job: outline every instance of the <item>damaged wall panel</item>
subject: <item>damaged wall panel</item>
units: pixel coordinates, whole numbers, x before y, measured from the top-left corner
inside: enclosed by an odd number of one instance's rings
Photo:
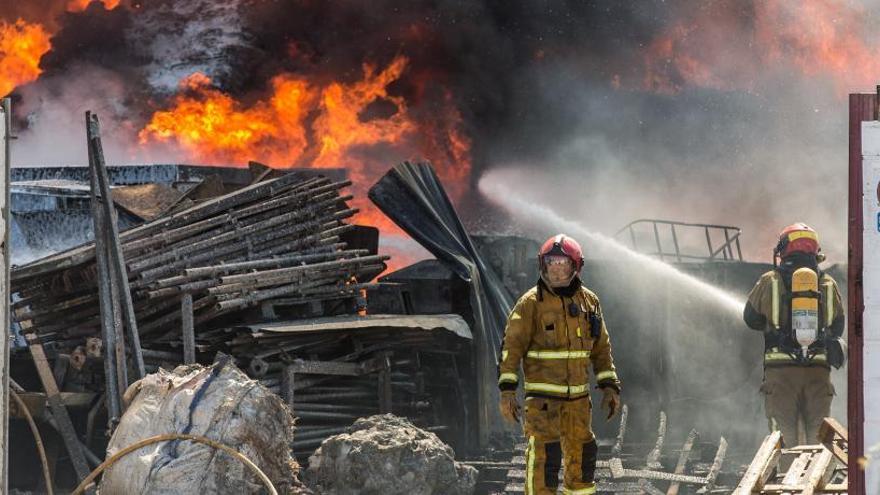
[[[403,162],[393,168],[369,190],[369,197],[385,214],[461,278],[471,284],[471,302],[475,323],[476,363],[479,392],[480,445],[488,444],[490,434],[504,427],[497,409],[496,368],[507,315],[512,307],[513,300],[494,271],[486,265],[461,222],[438,177],[429,163],[415,163]]]

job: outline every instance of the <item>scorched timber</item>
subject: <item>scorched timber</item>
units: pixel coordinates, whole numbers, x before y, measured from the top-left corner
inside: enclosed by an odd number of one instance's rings
[[[384,268],[385,256],[370,256],[368,250],[347,249],[340,236],[354,227],[345,222],[358,212],[345,204],[352,197],[340,194],[351,182],[333,182],[323,177],[304,178],[294,173],[257,183],[120,233],[119,237],[133,297],[133,307],[142,340],[149,346],[158,339],[165,344],[181,341],[181,302],[184,295],[192,298],[191,312],[197,338],[214,319],[282,298],[288,303],[353,298],[372,285],[356,282],[370,278]],[[94,243],[89,243],[15,269],[13,273],[13,290],[22,298],[16,305],[16,322],[28,321],[44,342],[60,350],[72,350],[100,332],[101,322],[99,311]]]

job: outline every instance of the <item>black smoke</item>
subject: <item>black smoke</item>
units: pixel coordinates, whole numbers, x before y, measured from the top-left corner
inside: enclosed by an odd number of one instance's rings
[[[370,2],[237,0],[231,2],[151,0],[107,10],[95,2],[85,12],[56,14],[52,51],[43,58],[44,77],[21,90],[20,117],[31,132],[40,134],[47,100],[69,92],[71,77],[87,86],[91,72],[103,75],[93,92],[110,95],[109,111],[119,118],[119,132],[133,132],[174,94],[177,81],[196,70],[209,74],[219,88],[246,102],[265,96],[270,78],[280,72],[305,73],[312,79],[358,80],[365,62],[385,66],[398,54],[409,57],[408,70],[390,90],[408,98],[413,114],[426,121],[444,105],[447,91],[464,118],[464,131],[472,139],[473,183],[492,169],[520,170],[509,179],[522,185],[523,193],[587,219],[597,229],[612,232],[633,218],[649,216],[743,226],[746,254],[762,257],[779,227],[804,220],[821,230],[832,261],[843,261],[845,218],[845,103],[828,82],[789,71],[748,65],[757,48],[751,46],[755,6],[752,2],[572,1],[374,1]],[[723,90],[691,85],[671,60],[645,60],[651,44],[693,11],[700,13],[696,34],[724,25],[724,37],[711,47],[728,65],[718,72],[738,82]],[[649,69],[659,71],[678,89],[674,94],[658,93],[643,83]]]

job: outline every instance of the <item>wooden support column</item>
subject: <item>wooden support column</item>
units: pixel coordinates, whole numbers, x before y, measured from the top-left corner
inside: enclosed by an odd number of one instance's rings
[[[183,339],[183,355],[185,364],[192,364],[196,363],[195,341],[193,313],[193,301],[191,293],[184,293],[181,299],[182,341]]]
[[[293,412],[294,408],[295,382],[296,366],[286,366],[282,372],[281,394],[282,398]]]
[[[23,321],[21,325],[40,380],[47,395],[47,401],[50,408],[58,430],[61,435],[69,454],[78,479],[83,480],[90,472],[86,459],[73,424],[63,403],[62,398],[44,350],[38,336],[30,326],[30,321]],[[93,488],[87,493],[94,493]]]
[[[379,407],[379,412],[383,414],[392,412],[392,387],[390,353],[383,353],[379,355],[381,362],[381,368],[378,374],[378,385]]]

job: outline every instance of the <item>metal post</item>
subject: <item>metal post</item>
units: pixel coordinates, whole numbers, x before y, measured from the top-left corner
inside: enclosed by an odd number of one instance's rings
[[[731,244],[731,238],[730,240],[728,229],[724,228],[724,232],[726,244],[725,245],[725,259],[733,259],[733,252]],[[729,253],[729,258],[728,256]]]
[[[86,112],[88,142],[94,164],[94,169],[97,174],[97,182],[100,189],[107,228],[105,232],[108,240],[107,247],[114,265],[112,271],[122,299],[122,308],[125,319],[125,325],[128,331],[128,339],[138,378],[144,378],[145,370],[138,331],[125,262],[120,240],[115,208],[114,209],[109,184],[109,179],[103,154],[98,117],[90,112]]]
[[[704,229],[705,234],[708,248],[709,256],[710,260],[714,259],[715,255],[713,251],[713,248],[710,234],[708,226],[707,225]]]
[[[655,239],[659,257],[661,261],[664,261],[663,249],[662,249],[659,232],[658,230],[657,223],[653,221],[653,228],[655,236]]]
[[[192,294],[186,292],[181,298],[181,310],[182,330],[183,350],[184,364],[193,364],[196,362],[195,343],[193,312],[193,303]]]
[[[675,250],[676,257],[678,262],[681,263],[682,261],[680,250],[677,237],[675,228],[675,224],[670,223],[670,228]]]
[[[128,377],[128,369],[125,351],[125,344],[124,327],[122,319],[121,309],[119,305],[119,288],[113,275],[113,269],[109,254],[105,248],[104,254],[108,270],[109,279],[108,279],[111,302],[113,324],[112,328],[115,334],[115,344],[113,349],[111,349],[115,356],[117,379],[117,386],[121,398],[129,384]],[[104,247],[108,248],[106,225],[105,223],[104,238]]]
[[[382,361],[382,369],[379,371],[378,380],[379,412],[383,414],[392,412],[392,386],[390,359],[390,355],[387,353],[382,353],[378,356]]]
[[[743,261],[739,234],[741,233],[738,230],[736,238],[736,243],[737,253],[739,261]]]
[[[3,98],[1,107],[3,115],[0,121],[1,131],[4,141],[3,151],[4,155],[3,163],[2,184],[3,192],[1,196],[0,211],[2,226],[0,232],[2,239],[0,273],[0,324],[4,330],[4,337],[0,339],[0,423],[0,470],[0,493],[8,493],[8,457],[9,443],[8,438],[9,362],[10,321],[9,308],[10,295],[9,278],[9,237],[10,211],[10,189],[9,185],[11,164],[11,104],[9,98]]]

